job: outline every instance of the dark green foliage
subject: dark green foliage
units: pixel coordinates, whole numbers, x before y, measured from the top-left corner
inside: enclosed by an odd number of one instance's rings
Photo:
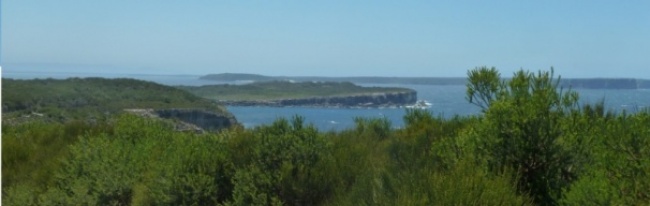
[[[248,159],[237,163],[239,169],[236,173],[233,181],[235,185],[232,205],[265,205],[282,203],[288,205],[314,205],[325,199],[334,190],[332,176],[322,172],[323,168],[332,160],[330,151],[324,139],[312,125],[304,125],[302,117],[294,117],[291,122],[284,119],[277,120],[273,125],[256,128],[252,133],[245,133],[243,138],[250,138],[248,154],[244,154]]]
[[[528,198],[524,196],[518,196],[507,175],[492,176],[471,161],[465,161],[444,172],[421,170],[414,172],[395,174],[384,172],[376,175],[368,174],[361,177],[350,190],[343,194],[336,196],[330,205],[530,205]]]
[[[385,138],[375,138],[373,130],[359,128],[371,128],[382,119],[357,121],[355,136],[347,136],[348,141],[340,146],[351,145],[358,146],[354,150],[362,153],[371,160],[361,160],[347,167],[352,171],[360,171],[349,189],[337,195],[329,203],[333,205],[505,205],[523,205],[528,203],[527,197],[516,195],[514,184],[510,180],[509,175],[489,175],[482,165],[477,163],[464,153],[461,148],[465,146],[462,140],[458,140],[457,133],[473,123],[474,118],[455,118],[451,120],[445,120],[441,118],[434,118],[428,111],[420,110],[408,110],[405,119],[407,123],[405,130],[391,131]],[[365,144],[369,146],[360,147]]]
[[[644,112],[631,115],[625,114],[617,115],[614,119],[611,115],[591,116],[581,116],[583,121],[590,119],[589,124],[588,141],[582,143],[589,145],[587,161],[582,166],[582,171],[577,182],[568,189],[562,203],[569,205],[646,205],[650,203],[650,155],[650,113]]]
[[[24,204],[47,205],[248,205],[308,205],[365,203],[386,205],[407,204],[453,203],[457,204],[472,203],[498,204],[502,203],[523,204],[526,198],[515,194],[507,176],[490,176],[486,173],[475,173],[483,168],[471,161],[454,161],[442,170],[434,169],[440,161],[427,161],[436,155],[419,154],[441,154],[448,150],[432,152],[431,148],[447,148],[436,135],[446,135],[449,140],[457,128],[464,127],[471,121],[460,119],[449,122],[431,117],[428,113],[419,113],[414,110],[412,114],[424,114],[407,130],[416,130],[416,125],[426,126],[437,125],[430,137],[432,146],[420,145],[424,140],[413,141],[401,136],[409,132],[395,132],[386,119],[358,119],[358,128],[338,133],[320,133],[310,125],[305,125],[302,118],[297,117],[289,121],[281,119],[270,125],[248,130],[237,128],[217,134],[200,135],[173,131],[167,123],[124,114],[106,125],[108,129],[86,128],[79,137],[59,150],[64,154],[48,160],[58,164],[50,168],[49,180],[35,185],[27,178],[12,181],[3,187],[4,203],[8,205]],[[21,135],[5,129],[4,140],[19,139]],[[3,174],[16,174],[15,167],[3,167]],[[399,147],[417,152],[388,152]],[[11,144],[7,144],[3,151],[17,149]],[[390,153],[403,155],[403,159],[394,159]],[[444,191],[458,191],[452,197]],[[461,186],[456,181],[465,181]],[[448,154],[447,158],[457,158]]]
[[[554,79],[552,72],[540,72],[536,74],[523,71],[516,72],[513,78],[506,82],[501,82],[499,75],[494,69],[489,70],[482,68],[477,71],[471,72],[469,77],[472,87],[477,88],[478,96],[484,101],[479,105],[486,105],[484,118],[479,129],[481,150],[486,153],[490,169],[497,172],[508,170],[516,171],[519,181],[518,187],[520,192],[530,194],[538,204],[555,204],[561,196],[561,192],[570,182],[569,170],[573,156],[559,142],[563,133],[562,121],[566,113],[575,107],[577,100],[577,93],[558,91],[558,80]]]
[[[66,124],[54,123],[32,122],[20,125],[3,125],[2,130],[2,184],[3,188],[20,183],[36,186],[35,190],[40,190],[45,189],[44,186],[51,183],[53,172],[61,166],[57,160],[67,155],[66,147],[78,141],[79,136],[83,135],[105,133],[111,133],[112,129],[105,122],[93,124],[78,121],[74,121]],[[12,168],[7,170],[4,168]]]
[[[473,117],[461,117],[457,116],[450,119],[444,119],[441,117],[434,117],[428,110],[408,110],[404,118],[406,126],[400,133],[391,146],[391,155],[397,162],[400,168],[416,167],[415,168],[427,167],[438,170],[445,170],[451,167],[457,160],[461,159],[465,152],[463,150],[470,148],[465,142],[467,138],[461,135],[472,125],[477,124],[477,119]]]
[[[356,125],[355,129],[358,135],[365,135],[370,136],[378,140],[382,140],[388,138],[390,134],[391,130],[391,125],[390,121],[386,118],[364,119],[366,118],[355,118],[354,120]]]
[[[174,132],[170,125],[157,121],[126,115],[120,117],[111,124],[114,129],[101,132],[87,132],[73,142],[68,142],[69,147],[58,148],[62,154],[47,160],[58,165],[54,167],[48,167],[50,181],[42,182],[43,191],[28,187],[30,182],[26,180],[13,182],[9,185],[3,185],[3,193],[11,198],[2,200],[9,205],[28,200],[41,205],[125,205],[138,204],[175,205],[192,203],[200,205],[215,204],[229,198],[232,190],[230,178],[234,172],[232,165],[226,161],[225,145],[219,136],[199,136],[187,133]],[[3,141],[22,138],[11,133],[4,133]],[[16,167],[3,167],[3,174],[13,174]],[[2,151],[17,149],[12,145],[8,145]],[[7,158],[3,154],[3,163]]]

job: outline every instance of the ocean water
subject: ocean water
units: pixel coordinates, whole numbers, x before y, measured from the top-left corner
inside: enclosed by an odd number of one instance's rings
[[[305,117],[306,121],[313,124],[321,130],[340,130],[354,127],[354,118],[385,118],[389,120],[394,128],[398,128],[403,126],[403,117],[407,110],[403,108],[322,108],[300,107],[248,107],[232,106],[228,108],[245,127],[252,127],[263,124],[268,124],[278,118],[283,118],[290,119],[295,115],[299,115]],[[433,104],[429,110],[435,115],[440,115],[447,118],[456,115],[467,115],[476,114],[481,111],[475,106],[468,103],[460,93],[464,94],[465,88],[462,86],[438,86],[416,85],[388,85],[391,86],[398,86],[411,88],[417,90],[419,99],[428,101]]]
[[[303,116],[308,123],[312,124],[322,131],[341,130],[354,127],[354,118],[387,118],[395,129],[403,126],[403,117],[406,110],[402,108],[360,108],[356,109],[344,108],[281,107],[245,107],[231,106],[227,109],[234,114],[238,121],[248,128],[271,123],[278,118],[284,118],[289,119],[296,115]],[[419,99],[426,100],[433,104],[429,110],[432,114],[448,118],[457,115],[461,116],[479,114],[480,110],[477,106],[470,104],[465,98],[465,86],[456,85],[450,86],[428,85],[405,85],[360,84],[364,86],[394,86],[411,88],[417,91]],[[618,112],[626,111],[633,112],[650,107],[650,90],[607,90],[575,89],[580,94],[581,104],[594,103],[604,100],[606,107],[611,110]],[[155,75],[133,74],[90,74],[68,73],[47,73],[3,72],[2,76],[6,78],[24,79],[43,78],[54,78],[59,79],[71,77],[94,77],[98,76],[108,78],[131,78],[151,81],[167,85],[189,85],[194,86],[223,83],[198,79],[199,75]]]

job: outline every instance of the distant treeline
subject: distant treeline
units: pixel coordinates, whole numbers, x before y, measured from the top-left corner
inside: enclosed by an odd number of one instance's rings
[[[253,74],[224,73],[220,74],[211,74],[200,77],[200,79],[229,82],[240,81],[271,81],[282,80],[305,81],[323,81],[346,82],[351,82],[359,84],[405,84],[428,85],[467,85],[467,79],[459,77],[325,77],[307,76],[303,77],[299,76],[268,76]],[[577,78],[573,79],[562,79],[560,87],[566,87],[586,89],[650,89],[650,80],[629,78]]]

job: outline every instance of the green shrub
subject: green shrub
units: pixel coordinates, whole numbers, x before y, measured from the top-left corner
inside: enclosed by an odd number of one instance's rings
[[[339,195],[328,203],[332,205],[531,205],[530,201],[526,196],[517,196],[515,186],[509,174],[495,175],[490,174],[482,167],[469,160],[463,160],[446,171],[442,172],[422,169],[414,172],[402,173],[383,172],[379,173],[367,173],[360,177],[355,184],[347,193]]]
[[[561,192],[570,182],[565,174],[570,172],[573,155],[559,144],[563,132],[562,127],[563,119],[568,111],[574,109],[577,102],[577,92],[564,92],[558,88],[559,79],[555,80],[552,72],[542,72],[534,73],[522,71],[516,72],[511,80],[502,82],[496,70],[489,70],[485,68],[480,68],[470,73],[469,81],[472,88],[487,88],[477,89],[477,93],[468,92],[468,99],[473,100],[472,95],[477,96],[484,102],[479,105],[486,105],[484,117],[479,128],[479,135],[478,139],[481,150],[488,158],[488,165],[492,171],[499,173],[505,170],[515,170],[518,178],[518,188],[521,193],[531,195],[537,204],[556,204],[561,196]],[[494,90],[494,84],[500,85]]]
[[[231,164],[228,160],[223,139],[217,135],[207,135],[199,136],[195,134],[175,132],[170,125],[156,120],[142,118],[130,115],[123,115],[116,120],[113,132],[109,133],[84,135],[75,143],[69,146],[69,153],[58,170],[54,171],[55,182],[51,184],[46,192],[38,196],[39,203],[45,205],[122,205],[141,204],[172,205],[196,205],[217,204],[230,197],[232,189],[230,181],[234,172]]]
[[[314,205],[324,200],[331,193],[333,182],[327,174],[321,173],[322,165],[329,162],[331,155],[325,140],[312,125],[305,126],[302,117],[294,117],[290,123],[284,119],[279,119],[271,125],[257,128],[248,136],[255,141],[248,141],[250,148],[249,161],[239,167],[233,180],[234,185],[232,205],[267,205],[271,204],[304,205]]]
[[[594,138],[593,151],[590,164],[584,166],[584,171],[576,183],[566,190],[562,203],[569,205],[599,204],[620,205],[645,205],[650,204],[650,161],[650,120],[650,113],[641,112],[633,115],[621,114],[609,120],[597,122],[591,134]]]
[[[68,153],[68,146],[73,144],[78,141],[78,136],[86,134],[96,134],[106,132],[111,132],[109,126],[104,122],[98,122],[93,124],[80,121],[72,121],[64,124],[35,121],[16,125],[3,125],[2,132],[2,179],[3,189],[11,186],[15,184],[29,184],[38,187],[34,190],[39,191],[46,189],[46,186],[52,183],[52,179],[53,174],[60,166],[60,159],[64,158]]]

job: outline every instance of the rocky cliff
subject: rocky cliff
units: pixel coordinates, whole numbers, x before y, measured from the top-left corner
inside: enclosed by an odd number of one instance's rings
[[[294,99],[264,100],[240,101],[219,101],[224,104],[234,106],[272,106],[277,107],[296,106],[319,107],[353,108],[356,107],[389,107],[411,105],[417,101],[417,93],[414,91],[407,91],[405,92],[396,92],[376,93],[360,95],[339,96],[306,98]]]
[[[226,115],[203,109],[183,109],[178,108],[174,109],[126,109],[125,111],[146,117],[155,118],[159,118],[171,120],[174,122],[175,129],[181,131],[194,131],[200,133],[204,131],[218,131],[238,124],[235,118],[231,115]]]

